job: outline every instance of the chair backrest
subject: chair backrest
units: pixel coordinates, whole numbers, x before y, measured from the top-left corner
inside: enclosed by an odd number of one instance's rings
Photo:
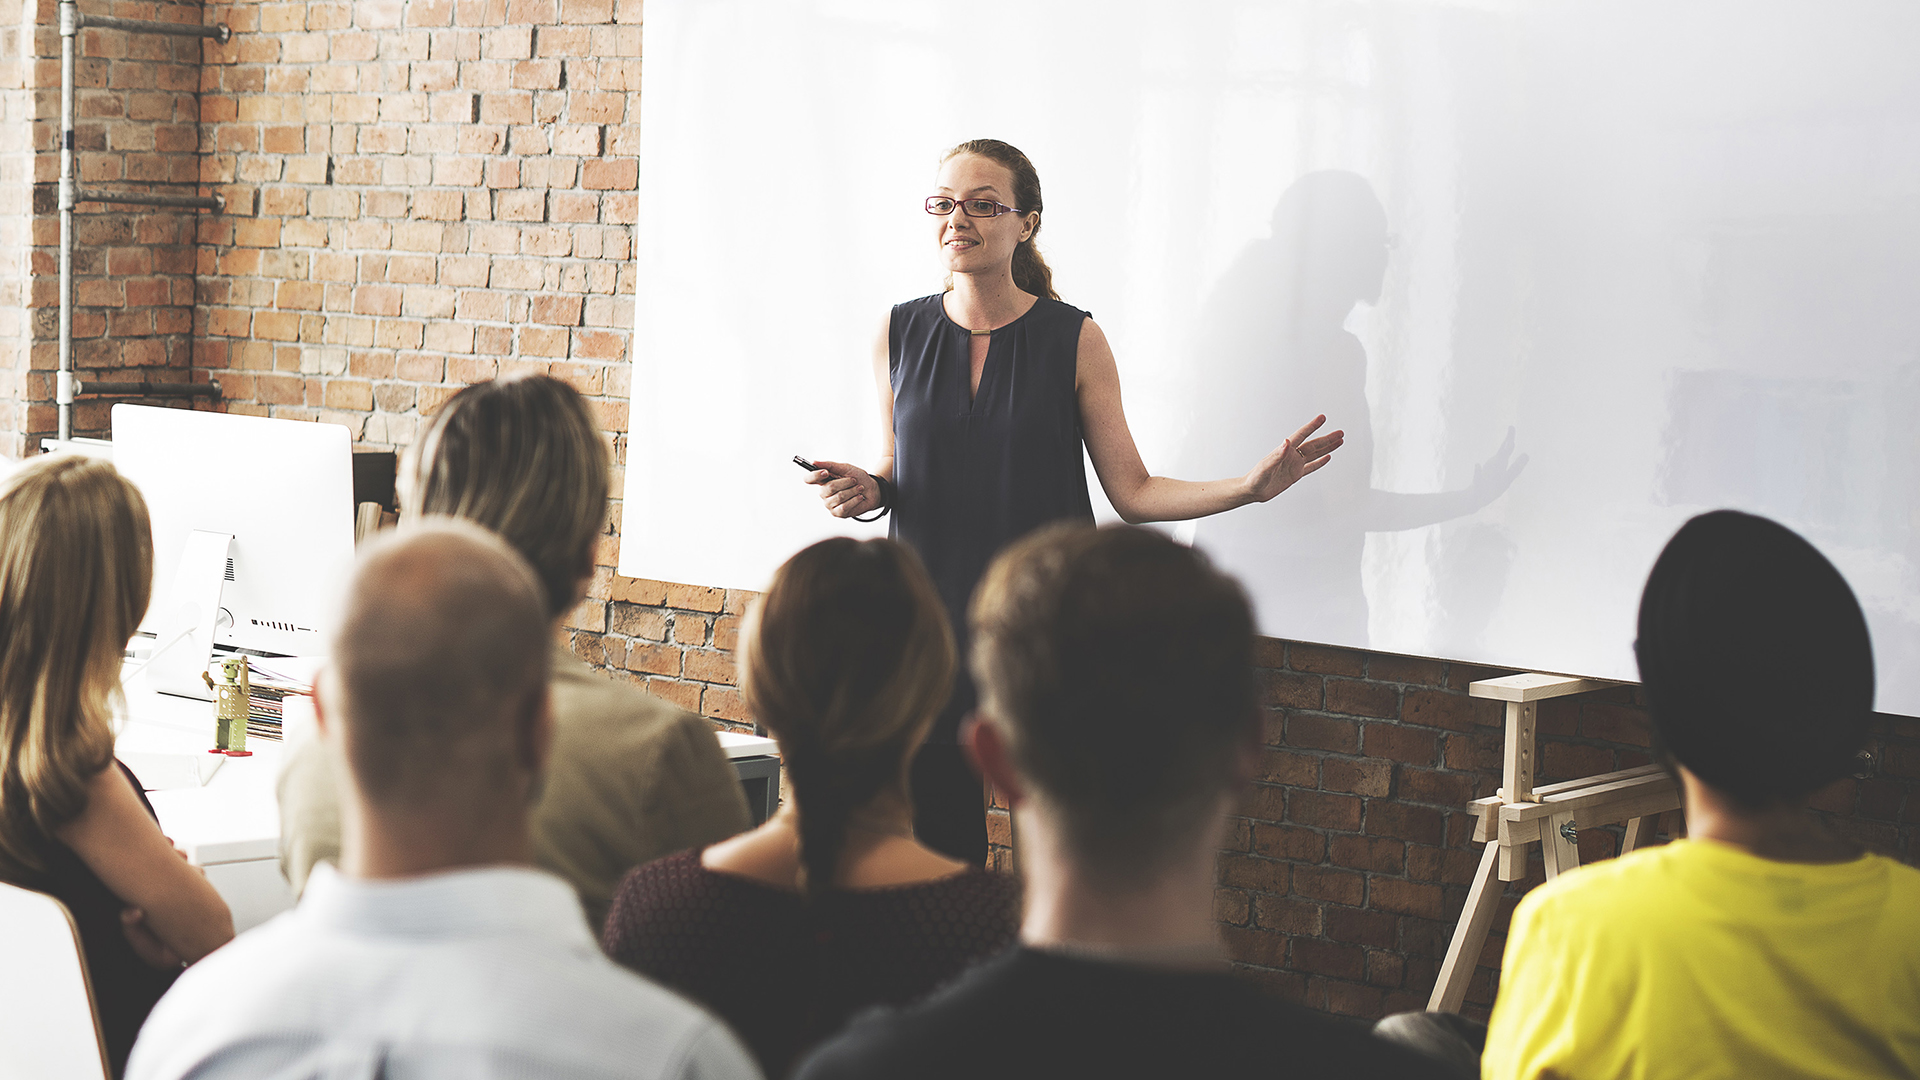
[[[60,901],[48,895],[0,882],[0,1047],[5,1047],[0,1068],[8,1078],[106,1078],[107,1072],[105,1054],[81,942],[71,915]]]

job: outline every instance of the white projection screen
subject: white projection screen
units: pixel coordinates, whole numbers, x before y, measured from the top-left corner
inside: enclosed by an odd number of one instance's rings
[[[627,575],[757,589],[784,557],[820,536],[884,532],[827,518],[791,455],[866,462],[881,444],[869,349],[889,305],[942,289],[934,222],[922,209],[942,149],[970,137],[1000,137],[1024,149],[1040,171],[1047,207],[1040,241],[1064,300],[1091,311],[1115,347],[1131,426],[1150,471],[1197,480],[1238,474],[1316,411],[1349,434],[1331,465],[1272,503],[1173,528],[1249,584],[1264,632],[1282,638],[1628,680],[1639,587],[1662,543],[1688,516],[1723,506],[1769,515],[1803,532],[1840,566],[1866,606],[1877,643],[1880,710],[1920,715],[1920,63],[1920,6],[1905,0],[1405,0],[1393,2],[649,0],[645,31],[633,387],[621,569]]]

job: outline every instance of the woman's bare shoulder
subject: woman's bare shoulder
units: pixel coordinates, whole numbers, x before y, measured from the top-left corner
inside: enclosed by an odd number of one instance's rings
[[[700,862],[705,869],[746,879],[769,887],[798,892],[799,860],[797,844],[791,831],[776,826],[764,825],[709,846],[702,852]]]
[[[55,830],[56,837],[70,846],[89,841],[108,838],[129,826],[157,827],[133,781],[117,761],[111,760],[87,781],[87,803],[81,813]]]

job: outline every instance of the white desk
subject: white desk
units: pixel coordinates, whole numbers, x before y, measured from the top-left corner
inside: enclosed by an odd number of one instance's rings
[[[295,900],[278,864],[280,826],[275,785],[286,756],[283,742],[249,738],[246,745],[253,757],[225,759],[204,785],[169,787],[148,792],[163,831],[202,870],[232,910],[236,932],[244,931],[291,907]],[[117,741],[116,751],[145,783],[159,783],[146,777],[171,772],[176,778],[200,761],[217,759],[205,751],[213,743],[212,703],[155,693],[138,677],[127,685],[128,720]],[[777,744],[770,739],[721,731],[716,737],[750,788],[762,781],[767,805],[777,798]]]
[[[167,787],[147,793],[164,833],[203,871],[231,908],[237,930],[247,929],[292,906],[293,896],[278,867],[279,820],[275,784],[284,756],[281,742],[249,738],[247,745],[253,757],[224,759],[204,786]],[[213,738],[212,703],[154,693],[138,679],[127,687],[128,721],[117,740],[116,752],[145,783],[164,783],[162,773],[180,774],[198,756],[210,762],[219,757],[205,753]]]

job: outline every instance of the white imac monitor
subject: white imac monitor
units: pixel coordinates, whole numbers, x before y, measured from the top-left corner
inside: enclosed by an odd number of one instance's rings
[[[146,497],[154,535],[153,598],[141,629],[156,636],[150,678],[157,690],[207,696],[199,679],[213,647],[284,656],[316,656],[324,654],[355,553],[350,433],[339,425],[122,404],[112,407],[114,464]]]

